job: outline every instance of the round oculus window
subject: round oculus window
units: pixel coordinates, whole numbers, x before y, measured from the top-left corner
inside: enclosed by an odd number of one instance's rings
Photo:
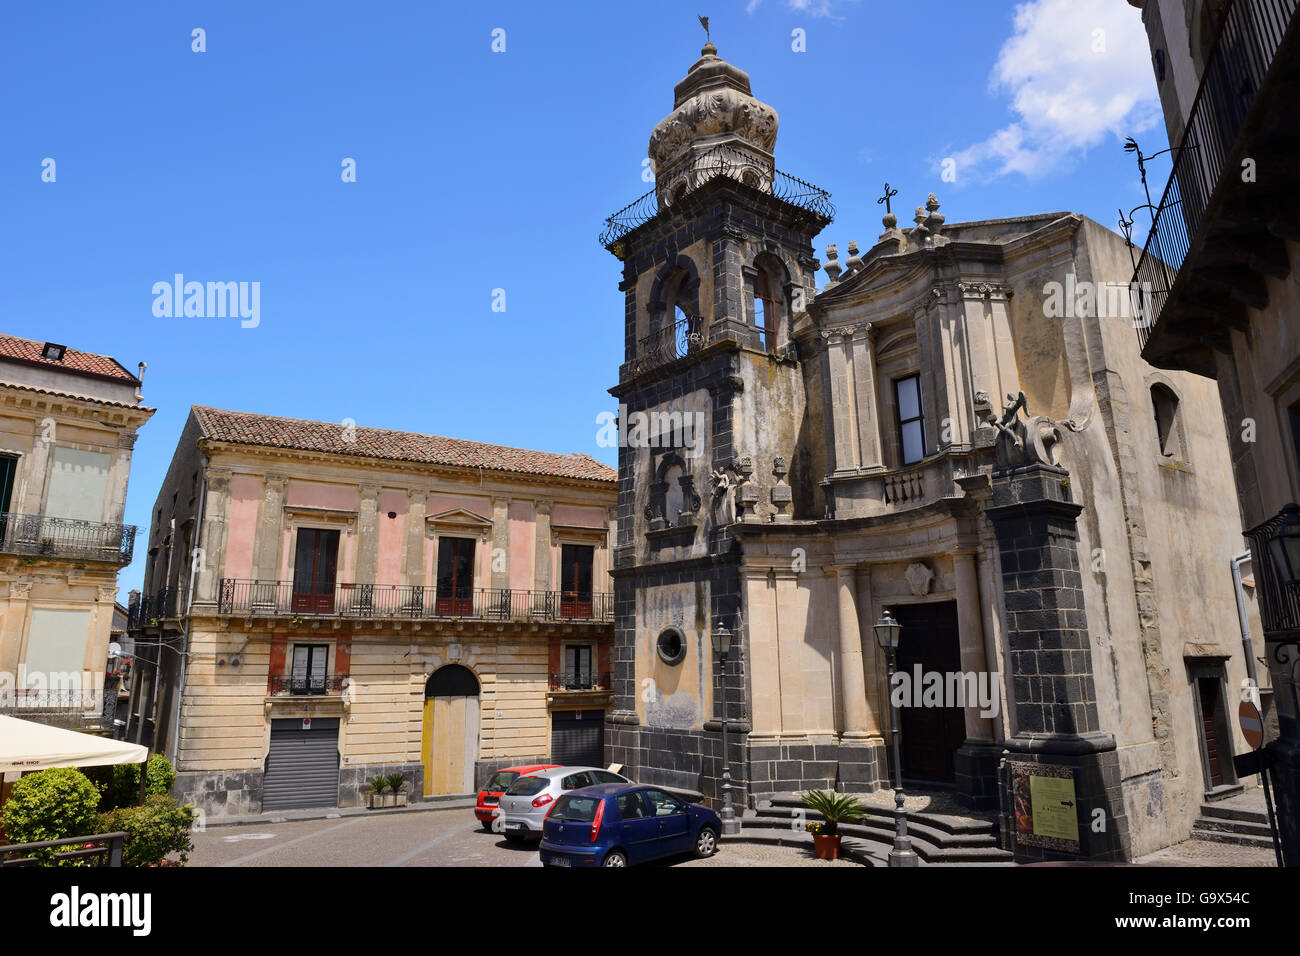
[[[670,627],[661,632],[657,640],[657,650],[660,657],[668,664],[678,664],[684,659],[686,651],[686,644],[683,634],[679,629]]]

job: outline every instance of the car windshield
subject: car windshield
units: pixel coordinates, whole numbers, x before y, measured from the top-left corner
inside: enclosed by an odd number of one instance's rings
[[[597,807],[601,798],[582,796],[569,795],[560,798],[549,815],[549,819],[567,822],[589,823],[594,820]]]
[[[499,771],[492,776],[484,787],[484,790],[491,792],[504,792],[515,779],[519,777],[518,773],[514,771]]]
[[[524,776],[514,781],[505,792],[508,796],[533,796],[545,789],[550,782],[546,777]]]

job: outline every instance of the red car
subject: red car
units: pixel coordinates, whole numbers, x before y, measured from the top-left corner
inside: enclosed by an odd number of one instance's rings
[[[531,765],[506,768],[495,772],[486,783],[484,789],[479,792],[475,812],[475,816],[485,830],[492,831],[500,797],[516,778],[539,771],[558,767],[563,765],[549,764],[551,765]]]

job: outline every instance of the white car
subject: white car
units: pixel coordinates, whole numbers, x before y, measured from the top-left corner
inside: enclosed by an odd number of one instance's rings
[[[546,815],[557,798],[567,792],[594,785],[610,783],[632,783],[629,778],[599,767],[561,767],[540,771],[517,778],[499,799],[498,818],[492,829],[500,832],[509,840],[520,840],[530,837],[540,837]]]

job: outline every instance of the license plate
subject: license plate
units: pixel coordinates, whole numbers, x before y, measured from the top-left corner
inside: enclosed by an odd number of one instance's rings
[[[556,856],[552,856],[549,861],[550,865],[556,866],[567,867],[571,867],[571,862],[568,858]]]
[[[518,822],[514,822],[505,824],[505,828],[511,830],[520,830],[524,829],[524,824]]]

